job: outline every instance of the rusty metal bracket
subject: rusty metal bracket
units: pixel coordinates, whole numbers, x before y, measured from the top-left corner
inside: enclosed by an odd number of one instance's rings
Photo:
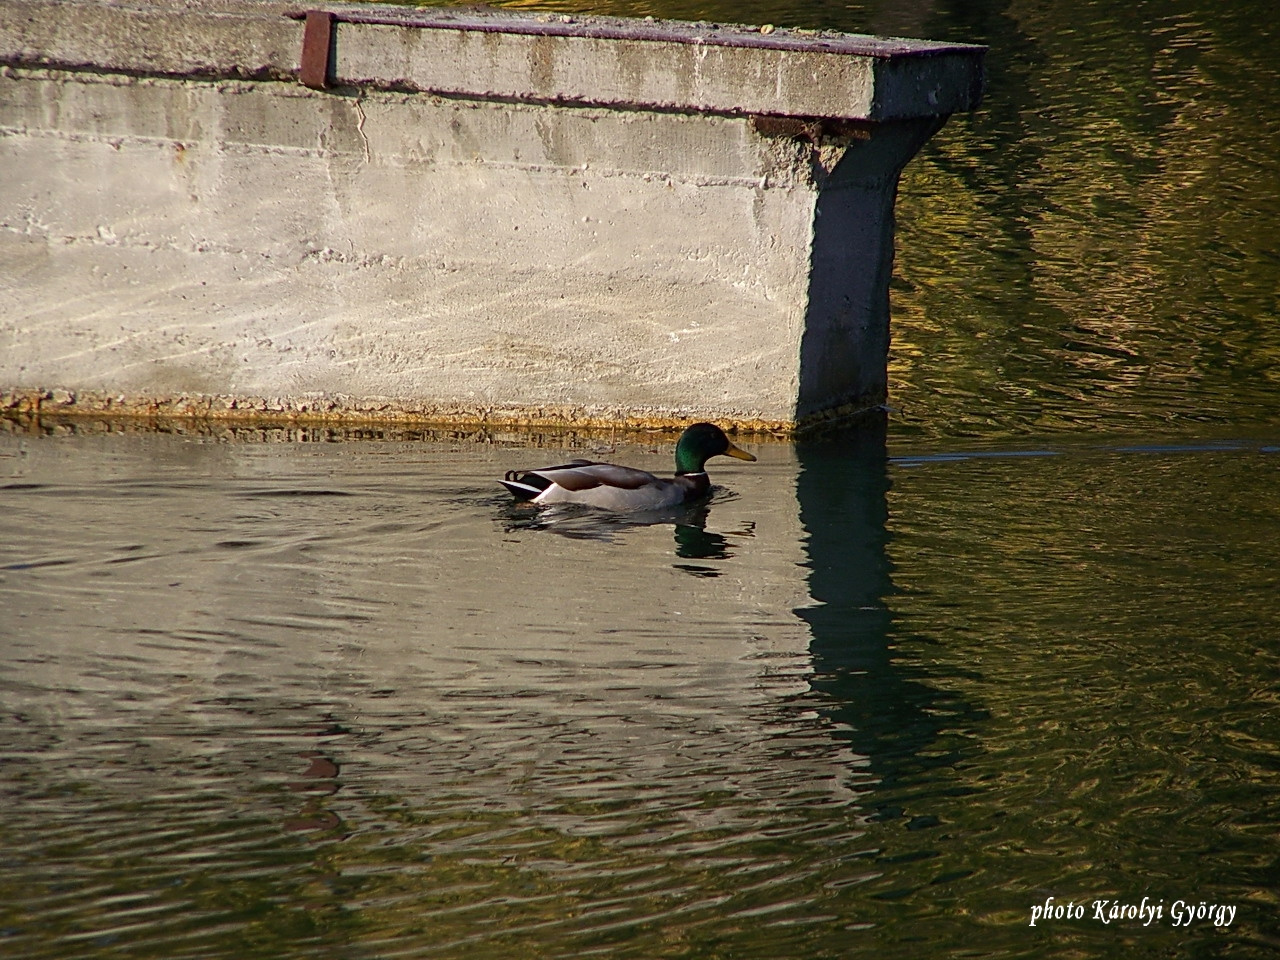
[[[334,14],[326,11],[306,11],[301,58],[300,80],[303,85],[316,90],[328,89],[331,69],[331,61]]]

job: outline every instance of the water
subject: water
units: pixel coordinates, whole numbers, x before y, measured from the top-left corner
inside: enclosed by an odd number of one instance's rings
[[[759,464],[721,463],[716,496],[706,509],[650,525],[516,508],[491,479],[509,467],[589,451],[599,440],[537,450],[498,438],[302,442],[324,434],[275,434],[282,444],[180,434],[80,434],[0,439],[0,809],[0,950],[19,957],[616,956],[627,957],[1072,956],[1261,955],[1276,939],[1277,642],[1280,511],[1273,493],[1280,446],[1255,439],[1193,446],[1059,443],[1045,448],[955,447],[888,455],[879,437],[753,444]],[[1047,898],[1164,902],[1162,923],[1065,921],[1029,928],[1031,906]],[[1231,927],[1174,929],[1168,913],[1178,899],[1236,906]],[[671,448],[622,444],[611,456],[661,470]]]
[[[556,9],[778,23],[991,43],[985,108],[952,120],[908,168],[900,191],[889,428],[795,443],[743,440],[761,462],[712,461],[720,488],[708,507],[646,523],[514,507],[493,480],[508,469],[583,454],[669,470],[670,444],[570,436],[331,434],[322,431],[158,432],[55,422],[0,430],[0,956],[27,958],[568,958],[1273,957],[1280,943],[1279,499],[1280,90],[1273,81],[1280,40],[1269,5],[1242,3],[752,3],[561,4]],[[1179,901],[1234,906],[1230,925],[1174,926]],[[1158,921],[1095,919],[1095,901],[1141,902],[1160,905]],[[1047,898],[1084,907],[1084,917],[1029,923]]]

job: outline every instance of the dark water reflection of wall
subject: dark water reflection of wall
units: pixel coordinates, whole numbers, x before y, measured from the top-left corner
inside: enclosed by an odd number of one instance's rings
[[[890,603],[894,588],[888,553],[888,457],[883,423],[796,444],[799,466],[796,487],[809,570],[809,592],[813,603],[795,610],[811,630],[812,687],[830,701],[826,711],[855,754],[869,758],[869,766],[883,790],[895,788],[904,774],[915,776],[931,766],[950,766],[957,760],[956,748],[938,749],[939,728],[973,724],[983,712],[954,693],[904,657],[898,649]],[[871,798],[879,816],[898,816],[900,808],[885,808]]]

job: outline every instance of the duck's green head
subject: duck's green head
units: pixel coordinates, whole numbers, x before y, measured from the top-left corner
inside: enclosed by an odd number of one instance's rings
[[[707,460],[714,456],[725,455],[748,461],[755,461],[756,457],[734,445],[720,428],[710,423],[697,423],[687,428],[682,434],[678,441],[675,452],[677,473],[697,473],[703,471]]]

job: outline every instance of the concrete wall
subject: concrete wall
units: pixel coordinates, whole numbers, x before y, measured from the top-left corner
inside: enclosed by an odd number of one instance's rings
[[[211,3],[0,0],[0,247],[0,407],[219,415],[553,423],[677,423],[697,416],[780,430],[839,408],[884,400],[894,192],[900,168],[951,111],[975,106],[981,83],[979,48],[663,23],[337,5],[327,89],[308,89],[296,81],[304,28],[284,3],[229,0]]]

